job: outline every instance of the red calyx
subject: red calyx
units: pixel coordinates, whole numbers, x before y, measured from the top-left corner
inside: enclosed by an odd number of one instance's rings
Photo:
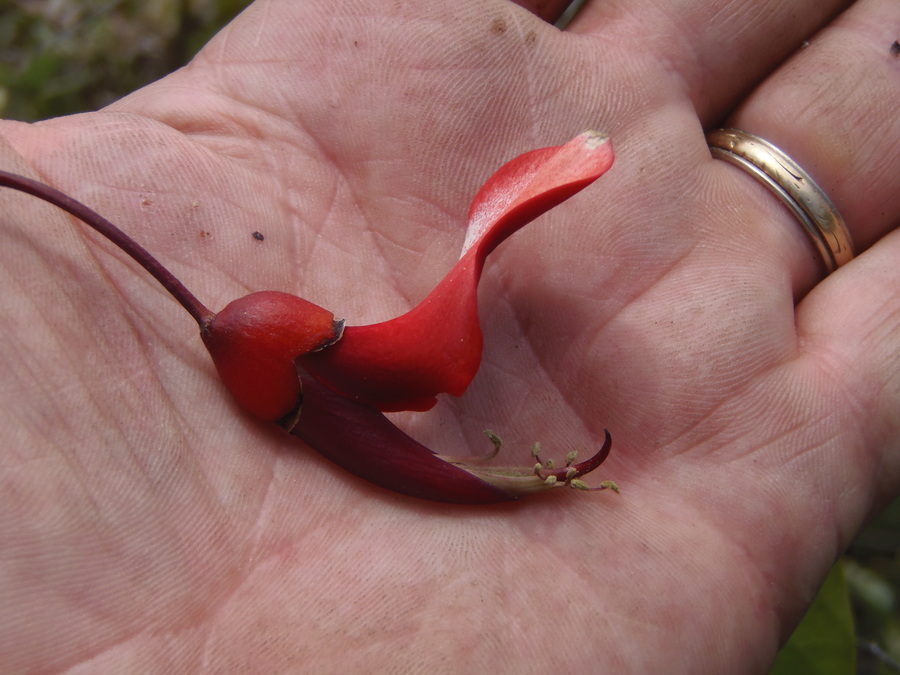
[[[293,362],[300,355],[321,349],[341,338],[342,322],[336,322],[332,313],[299,297],[277,291],[262,291],[233,301],[201,327],[201,337],[211,356],[221,379],[236,400],[245,410],[266,421],[277,421],[294,409],[300,400],[300,385]]]

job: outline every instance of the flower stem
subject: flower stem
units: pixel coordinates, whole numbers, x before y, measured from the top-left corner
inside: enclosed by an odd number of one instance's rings
[[[85,205],[62,192],[41,182],[9,172],[0,171],[0,186],[12,188],[39,198],[58,207],[79,219],[105,237],[136,261],[170,293],[198,323],[201,328],[211,322],[215,314],[200,302],[176,277],[145,249],[129,236],[112,223]]]

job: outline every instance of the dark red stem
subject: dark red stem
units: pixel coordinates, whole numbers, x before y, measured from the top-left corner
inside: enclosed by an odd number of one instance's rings
[[[7,187],[32,195],[56,206],[79,219],[105,237],[136,261],[168,291],[202,327],[208,324],[216,315],[206,307],[167,269],[160,263],[145,249],[115,225],[85,205],[62,192],[38,181],[19,175],[0,170],[0,186]]]

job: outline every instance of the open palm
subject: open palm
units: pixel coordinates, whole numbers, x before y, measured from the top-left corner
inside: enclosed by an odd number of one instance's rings
[[[504,438],[503,463],[528,465],[530,443],[541,440],[547,457],[594,450],[609,427],[614,453],[598,473],[621,484],[622,494],[557,491],[517,504],[480,508],[439,506],[387,493],[340,471],[287,434],[242,415],[221,387],[189,317],[131,262],[78,223],[26,196],[2,192],[2,421],[4,440],[0,519],[0,660],[9,670],[83,668],[87,671],[523,672],[615,670],[619,672],[751,672],[766,668],[834,559],[872,511],[897,492],[900,399],[898,158],[896,70],[872,68],[875,50],[842,62],[829,55],[848,40],[881,45],[900,15],[890,1],[858,2],[788,66],[775,67],[848,3],[708,0],[664,9],[637,0],[589,3],[569,32],[562,33],[521,7],[506,2],[259,1],[208,45],[190,66],[98,113],[27,125],[0,125],[0,167],[38,175],[100,211],[150,250],[214,310],[251,290],[274,289],[299,294],[357,325],[390,318],[415,305],[452,265],[462,244],[466,209],[476,189],[500,164],[528,149],[562,143],[589,126],[611,133],[619,159],[607,176],[503,245],[490,259],[479,296],[486,344],[483,367],[465,396],[396,420],[420,441],[445,454],[483,453],[488,426]],[[710,158],[702,133],[743,101],[737,122],[780,143],[818,175],[845,215],[861,255],[828,279],[802,231],[777,201],[740,171]],[[854,90],[854,115],[894,134],[858,136],[845,108],[813,103],[789,120],[801,73],[818,71],[830,66],[833,88]],[[825,128],[852,146],[820,143]]]

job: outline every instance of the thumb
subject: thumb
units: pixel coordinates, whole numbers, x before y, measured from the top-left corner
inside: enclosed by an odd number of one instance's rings
[[[879,508],[900,490],[900,264],[900,231],[895,230],[863,254],[820,283],[798,306],[796,316],[801,349],[834,392],[834,414],[841,416],[858,444],[858,452],[847,451],[846,461],[855,461],[860,477],[869,479],[870,485],[859,485],[859,491],[874,500],[870,507]]]

